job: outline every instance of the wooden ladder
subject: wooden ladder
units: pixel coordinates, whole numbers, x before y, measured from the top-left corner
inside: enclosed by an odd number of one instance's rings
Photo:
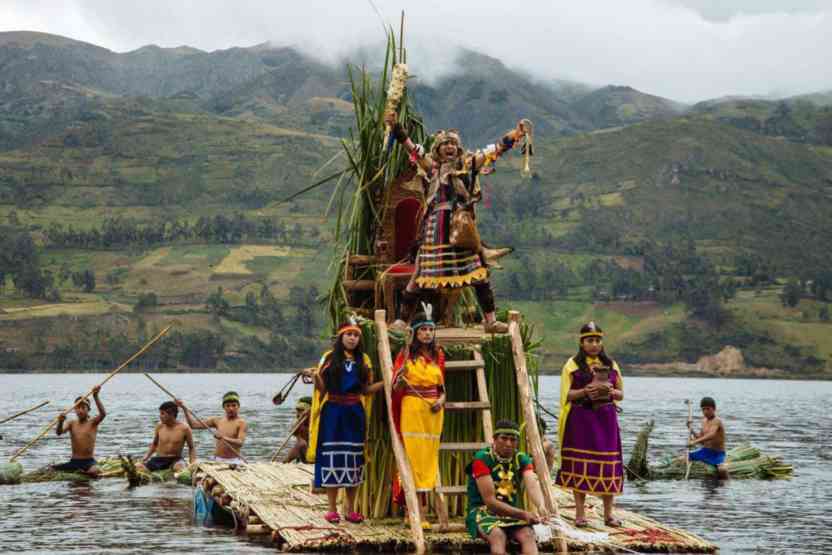
[[[527,448],[533,458],[536,472],[540,483],[547,511],[558,518],[558,507],[550,474],[543,450],[541,438],[537,424],[537,415],[532,403],[530,383],[521,333],[519,312],[511,311],[508,331],[510,335],[520,402],[523,407],[526,426]],[[493,434],[493,424],[485,374],[485,367],[480,350],[482,342],[469,339],[464,341],[472,345],[473,359],[446,362],[446,372],[475,371],[478,401],[445,402],[445,410],[455,411],[466,410],[480,410],[482,418],[483,442],[448,442],[440,444],[440,451],[466,451],[472,453],[486,447]],[[426,549],[419,508],[419,502],[412,471],[401,441],[395,430],[392,411],[388,410],[388,420],[394,455],[405,495],[411,531],[417,553],[424,553]],[[378,352],[388,407],[392,407],[392,389],[393,365],[385,310],[376,310],[374,315],[378,344]],[[465,494],[468,486],[441,486],[441,476],[437,476],[437,511],[440,523],[439,531],[450,530],[447,507],[447,495]],[[558,533],[555,540],[557,552],[567,553],[567,545],[563,535]],[[437,341],[444,343],[457,343],[454,336],[445,341],[438,337]]]
[[[485,374],[485,365],[480,350],[482,344],[474,344],[472,348],[473,358],[469,360],[448,361],[445,366],[446,372],[467,372],[474,371],[476,380],[478,401],[445,402],[445,411],[479,411],[482,419],[482,425],[483,439],[478,442],[444,442],[440,444],[440,451],[460,451],[475,452],[487,446],[489,440],[493,434],[493,425],[491,407]],[[465,495],[467,491],[467,484],[443,486],[441,479],[441,471],[437,471],[436,492],[436,510],[439,521],[439,531],[446,531],[450,529],[448,516],[447,495]]]

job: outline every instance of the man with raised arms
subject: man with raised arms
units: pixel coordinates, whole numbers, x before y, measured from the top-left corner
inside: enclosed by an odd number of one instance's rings
[[[59,437],[66,431],[70,434],[72,454],[69,462],[51,467],[56,471],[73,472],[79,472],[96,478],[99,473],[94,456],[96,439],[99,425],[106,416],[106,411],[99,397],[100,386],[96,386],[92,391],[93,396],[97,409],[97,416],[90,418],[90,405],[89,401],[80,397],[76,398],[75,411],[77,418],[66,423],[66,416],[62,413],[58,418],[56,432]]]

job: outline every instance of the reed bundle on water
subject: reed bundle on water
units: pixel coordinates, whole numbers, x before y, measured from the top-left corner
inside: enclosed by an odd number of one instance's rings
[[[671,480],[684,480],[688,471],[691,478],[717,477],[717,467],[696,461],[690,463],[689,472],[684,456],[665,455],[655,464],[648,464],[649,436],[653,429],[655,423],[649,420],[638,434],[627,468],[629,479]],[[742,444],[727,451],[724,468],[731,479],[789,479],[793,473],[793,466],[783,462],[781,458],[764,454],[759,449],[747,444]]]

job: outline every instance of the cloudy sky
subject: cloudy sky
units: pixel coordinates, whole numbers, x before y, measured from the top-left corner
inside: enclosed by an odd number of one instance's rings
[[[334,62],[352,49],[383,39],[380,16],[397,27],[401,8],[407,11],[407,41],[411,62],[417,57],[422,74],[454,71],[452,61],[459,45],[497,57],[512,67],[525,69],[541,79],[560,78],[596,84],[625,84],[650,93],[690,102],[731,94],[788,95],[832,88],[832,72],[827,61],[832,50],[832,0],[521,0],[513,3],[502,0],[422,0],[418,2],[374,0],[260,0],[145,0],[138,2],[103,0],[0,0],[0,31],[33,30],[69,36],[121,52],[152,44],[169,47],[185,44],[206,50],[253,45],[267,40],[279,45],[294,45],[325,60]]]

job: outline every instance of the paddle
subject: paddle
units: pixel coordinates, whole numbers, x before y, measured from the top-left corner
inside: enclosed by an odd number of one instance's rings
[[[686,437],[686,470],[684,480],[688,479],[691,467],[690,452],[690,439],[692,432],[692,404],[690,400],[686,398],[685,403],[688,408],[688,418],[687,423],[688,433]]]
[[[151,376],[147,372],[143,374],[152,382],[175,401],[180,399],[163,386]],[[238,450],[228,441],[222,438],[217,438],[218,440],[223,442],[236,456],[246,463],[249,463]],[[198,423],[206,429],[210,427],[202,420],[198,416],[193,410],[185,407],[184,402],[182,405],[185,410],[190,412],[190,413]]]
[[[308,418],[310,414],[311,410],[306,410],[298,419],[286,438],[285,439],[275,452],[271,458],[271,462],[275,462],[280,453],[285,447],[288,443],[291,438],[295,433]]]
[[[15,453],[12,457],[9,462],[13,462],[38,441],[43,438],[62,416],[64,417],[77,406],[88,399],[96,388],[100,388],[124,368],[138,358],[148,350],[166,334],[174,325],[169,325],[160,332],[137,352],[110,373],[98,384],[94,387],[85,395],[81,397],[71,406],[57,416],[42,430],[38,436]]]
[[[51,402],[47,400],[35,406],[15,414],[0,421],[0,425],[13,420],[28,413],[38,409],[50,403]]]

